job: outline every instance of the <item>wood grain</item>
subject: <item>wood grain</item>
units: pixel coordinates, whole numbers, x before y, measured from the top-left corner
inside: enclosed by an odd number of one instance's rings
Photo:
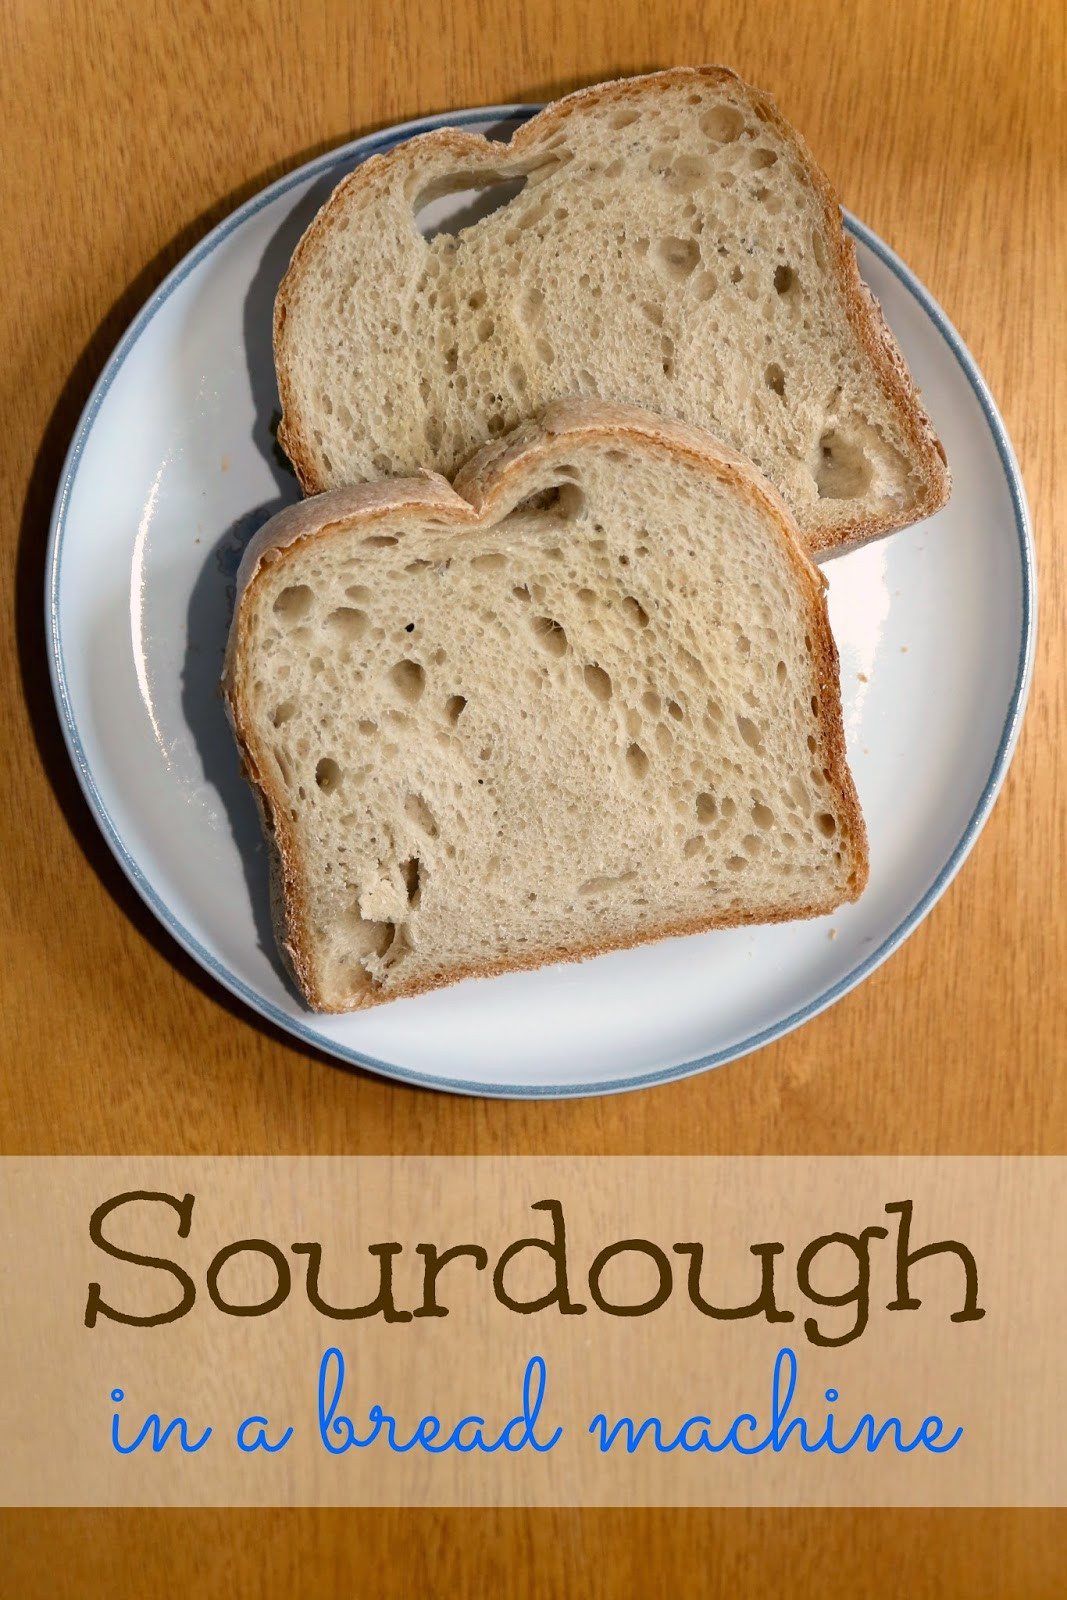
[[[0,726],[1,830],[0,1148],[7,1152],[1062,1152],[1067,1131],[1065,935],[1067,668],[1064,475],[1056,473],[1067,413],[1063,241],[1067,234],[1067,13],[1057,0],[865,0],[838,11],[817,0],[585,0],[490,6],[485,0],[364,0],[355,5],[253,1],[0,0],[4,305],[0,333],[6,428],[0,471],[4,609]],[[63,454],[92,382],[126,324],[166,270],[239,200],[310,154],[383,123],[443,108],[550,96],[584,81],[683,61],[723,60],[774,94],[832,175],[845,203],[896,247],[950,313],[997,396],[1022,465],[1036,524],[1041,590],[1038,661],[1029,714],[1005,792],[961,876],[906,946],[856,992],[779,1045],[706,1076],[639,1095],[562,1105],[468,1102],[388,1085],[317,1059],[249,1019],[183,957],[140,906],[95,830],[70,769],[50,701],[41,613],[46,526]],[[6,1556],[17,1594],[348,1592],[361,1570],[380,1593],[504,1587],[529,1596],[584,1591],[974,1594],[1052,1595],[1066,1547],[1059,1519],[1031,1514],[661,1514],[178,1515],[62,1513],[7,1520]]]

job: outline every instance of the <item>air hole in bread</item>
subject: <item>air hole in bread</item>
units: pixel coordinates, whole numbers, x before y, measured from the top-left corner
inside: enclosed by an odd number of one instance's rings
[[[670,172],[670,187],[677,193],[691,193],[705,185],[710,177],[710,167],[706,158],[694,155],[682,155],[674,159]]]
[[[553,347],[547,339],[542,336],[538,336],[535,342],[535,347],[538,355],[545,365],[553,365],[555,358],[555,352]]]
[[[743,270],[739,265],[735,264],[731,269],[729,274],[730,282],[736,284],[742,280],[743,276]]]
[[[421,795],[410,793],[406,798],[404,804],[405,817],[431,839],[438,837],[438,824],[429,806]]]
[[[530,626],[536,641],[550,656],[561,657],[567,651],[567,637],[562,625],[550,617],[536,616],[530,619]]]
[[[745,126],[745,119],[741,112],[734,107],[725,105],[711,108],[699,119],[700,128],[710,142],[717,146],[728,144],[737,140]]]
[[[785,377],[783,369],[778,363],[772,362],[765,367],[764,379],[767,387],[780,397],[785,395]]]
[[[813,231],[811,240],[812,246],[812,251],[816,264],[820,271],[825,270],[826,264],[826,251],[821,237],[818,231]]]
[[[625,757],[627,767],[632,776],[638,779],[643,779],[647,774],[649,767],[649,757],[638,743],[632,742],[627,749]]]
[[[675,282],[684,282],[692,273],[700,260],[700,250],[696,242],[691,239],[683,240],[672,235],[659,240],[656,246],[655,256],[657,265],[664,276]]]
[[[429,243],[442,234],[454,238],[467,228],[507,206],[521,194],[527,183],[526,175],[508,176],[498,173],[481,174],[469,170],[448,174],[436,179],[415,197],[412,207],[416,228]]]
[[[645,317],[657,328],[662,327],[663,321],[663,312],[661,306],[656,303],[647,301],[642,303],[640,308]]]
[[[830,812],[821,812],[816,815],[815,820],[816,825],[822,835],[828,838],[833,836],[837,830],[837,823],[835,818]]]
[[[611,117],[610,125],[615,131],[620,131],[634,124],[639,118],[639,112],[627,107],[618,109]]]
[[[326,625],[342,638],[353,640],[359,640],[366,631],[369,624],[369,620],[366,613],[354,607],[338,607],[327,616]]]
[[[533,513],[550,513],[555,516],[576,517],[585,506],[585,497],[575,485],[567,482],[542,489],[525,497],[514,505],[512,516]]]
[[[733,854],[727,859],[726,864],[727,868],[733,872],[741,872],[748,864],[746,857],[737,854]]]
[[[359,910],[358,897],[353,887],[349,886],[355,902],[348,907],[343,914],[344,927],[352,936],[352,956],[360,960],[368,956],[383,956],[392,942],[396,928],[393,923],[372,921],[364,918]]]
[[[418,857],[414,856],[400,863],[400,870],[404,883],[409,905],[413,910],[418,907],[421,897],[421,865]]]
[[[290,699],[282,702],[275,708],[271,716],[271,721],[275,727],[280,726],[295,714],[297,707],[297,701]]]
[[[779,296],[787,295],[792,291],[797,283],[797,278],[793,268],[786,264],[779,264],[775,269],[773,279],[774,289]]]
[[[458,723],[459,719],[467,704],[466,697],[459,695],[453,695],[446,701],[445,710],[449,721],[454,725]]]
[[[519,320],[528,327],[533,328],[539,325],[543,314],[544,302],[543,292],[535,286],[529,286],[524,291],[519,301],[518,308]]]
[[[273,607],[274,614],[287,623],[294,623],[307,616],[314,598],[312,589],[306,585],[293,585],[281,591],[275,600]]]
[[[684,711],[681,705],[675,699],[670,699],[667,703],[667,711],[672,718],[677,721],[682,721],[684,717]]]
[[[765,831],[770,829],[774,823],[774,812],[765,804],[759,800],[753,802],[752,811],[752,817],[757,826]]]
[[[589,664],[584,669],[584,681],[591,694],[599,701],[606,702],[612,698],[612,682],[609,674],[602,668],[594,664]]]
[[[715,795],[708,790],[699,794],[696,799],[696,812],[698,823],[709,824],[716,819],[719,809]]]
[[[844,437],[835,429],[829,429],[820,437],[814,471],[816,486],[821,499],[846,499],[862,497],[869,490],[873,477],[873,467],[860,446]]]
[[[371,535],[366,537],[361,541],[364,546],[370,548],[384,548],[394,546],[398,543],[398,539],[392,535]]]
[[[683,854],[688,860],[704,851],[706,847],[705,840],[701,835],[690,837],[686,842],[683,849]]]
[[[470,565],[474,570],[495,571],[502,570],[506,565],[506,559],[504,555],[498,552],[486,552],[472,558]]]
[[[788,670],[786,664],[783,660],[779,660],[776,669],[776,676],[778,684],[785,684],[788,676]]]
[[[336,760],[325,756],[318,763],[316,767],[315,778],[317,786],[326,793],[331,793],[336,791],[340,785],[342,777],[342,771]]]
[[[598,894],[609,890],[618,885],[628,883],[636,879],[637,873],[634,869],[618,874],[597,876],[583,882],[579,887],[579,894],[584,896]]]
[[[392,668],[389,674],[390,682],[401,700],[408,704],[413,704],[419,700],[425,688],[425,672],[421,665],[410,659],[403,659]]]
[[[649,624],[649,618],[648,614],[638,600],[632,595],[623,596],[622,606],[629,619],[633,620],[642,628],[647,628]]]
[[[758,146],[751,151],[749,158],[749,164],[755,170],[765,169],[776,164],[778,158],[776,152],[766,147]]]
[[[739,714],[736,719],[738,730],[744,742],[753,749],[759,749],[762,742],[759,728],[751,719]]]

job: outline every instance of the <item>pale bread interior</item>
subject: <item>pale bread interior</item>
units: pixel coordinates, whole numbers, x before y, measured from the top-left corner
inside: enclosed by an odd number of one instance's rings
[[[474,974],[580,956],[677,931],[821,913],[857,895],[866,877],[866,841],[844,755],[836,664],[820,582],[771,494],[745,466],[710,452],[701,460],[640,419],[630,428],[599,426],[579,409],[552,429],[528,426],[508,448],[489,452],[458,483],[476,509],[441,485],[389,485],[397,509],[381,510],[387,485],[303,504],[298,538],[265,530],[235,618],[227,685],[236,728],[281,853],[287,923],[282,936],[307,997],[322,1010],[347,1010]]]

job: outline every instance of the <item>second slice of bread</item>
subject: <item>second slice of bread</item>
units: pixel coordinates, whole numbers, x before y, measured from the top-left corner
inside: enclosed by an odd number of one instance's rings
[[[582,957],[670,934],[824,913],[859,894],[867,878],[866,837],[845,755],[836,661],[820,575],[803,551],[782,501],[752,468],[702,432],[628,409],[576,403],[558,406],[476,457],[452,487],[432,475],[335,491],[288,510],[261,531],[244,558],[224,680],[234,729],[276,853],[280,941],[308,1003],[322,1010],[351,1010],[472,976]]]
[[[440,128],[368,161],[344,180],[302,239],[277,296],[274,351],[284,416],[279,435],[307,492],[429,467],[450,477],[482,443],[558,399],[577,393],[641,406],[706,427],[754,462],[784,496],[811,552],[842,546],[927,516],[948,498],[949,479],[941,449],[897,345],[863,283],[830,184],[771,101],[722,68],[674,70],[581,91],[544,110],[503,145],[457,129]],[[424,204],[446,191],[508,183],[509,202],[457,233],[422,237],[417,216]]]

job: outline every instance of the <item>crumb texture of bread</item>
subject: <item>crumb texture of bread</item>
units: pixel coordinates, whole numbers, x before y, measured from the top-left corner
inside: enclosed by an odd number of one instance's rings
[[[342,182],[301,241],[280,290],[275,310],[275,355],[283,407],[281,438],[308,492],[429,467],[450,477],[486,440],[502,435],[555,399],[578,394],[640,406],[706,427],[755,463],[785,498],[811,552],[833,548],[912,522],[943,505],[951,486],[943,454],[899,350],[860,277],[835,197],[803,143],[767,99],[724,69],[679,69],[578,92],[543,111],[504,145],[451,128],[423,135],[367,162]],[[424,235],[419,220],[441,195],[469,189],[504,202],[458,231]]]
[[[308,1001],[320,1010],[345,1011],[476,975],[572,959],[678,932],[823,913],[859,895],[867,876],[866,836],[845,758],[836,663],[821,579],[802,550],[780,501],[746,466],[695,433],[637,415],[576,406],[489,449],[456,484],[466,497],[409,484],[388,511],[376,485],[305,503],[274,537],[269,526],[245,577],[231,633],[225,687],[234,728],[280,864],[280,938]]]

